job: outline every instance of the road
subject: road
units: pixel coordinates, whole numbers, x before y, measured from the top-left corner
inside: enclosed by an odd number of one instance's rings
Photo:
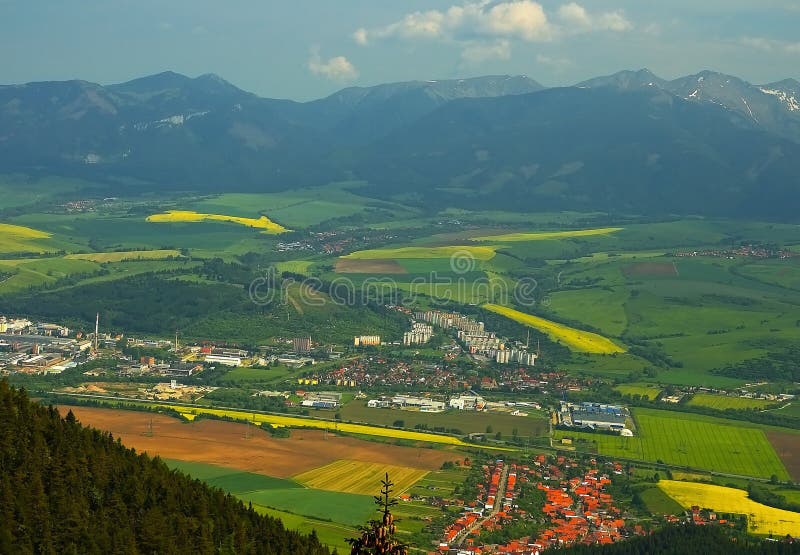
[[[482,518],[477,520],[470,526],[461,531],[451,542],[451,547],[460,547],[470,535],[473,530],[482,526],[487,521],[499,512],[504,502],[507,481],[510,464],[504,463],[499,482],[494,504],[492,510]]]

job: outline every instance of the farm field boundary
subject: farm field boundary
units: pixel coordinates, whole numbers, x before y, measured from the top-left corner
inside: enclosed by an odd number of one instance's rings
[[[213,221],[234,223],[253,228],[261,229],[263,233],[281,233],[289,231],[281,225],[274,222],[265,216],[257,218],[249,218],[217,214],[208,214],[191,211],[175,210],[171,210],[166,212],[152,215],[147,217],[145,221],[160,223],[176,223]]]
[[[197,405],[174,403],[162,403],[129,399],[124,397],[100,396],[81,394],[63,394],[71,397],[84,398],[136,404],[140,406],[162,407],[175,411],[188,420],[195,420],[198,416],[209,415],[244,422],[249,422],[257,424],[266,423],[279,427],[300,428],[315,428],[334,432],[339,431],[352,434],[385,437],[462,447],[475,447],[476,445],[468,443],[452,436],[390,428],[384,428],[362,424],[354,424],[296,416],[287,416],[236,409],[202,407]]]
[[[752,533],[763,535],[771,534],[775,536],[796,535],[800,529],[800,513],[792,512],[763,505],[748,498],[746,491],[717,485],[669,480],[660,480],[657,486],[685,508],[689,508],[694,505],[712,509],[718,512],[742,514],[748,517],[748,530]]]
[[[650,409],[633,409],[639,436],[627,437],[597,433],[557,430],[554,435],[556,439],[570,437],[577,441],[579,450],[581,443],[587,443],[594,446],[600,455],[658,463],[677,467],[711,471],[720,474],[767,479],[774,475],[781,480],[789,480],[789,474],[761,428],[746,426],[741,422],[707,418],[685,413],[669,412]]]
[[[507,307],[495,304],[488,303],[481,306],[485,309],[527,326],[532,327],[547,334],[551,339],[562,342],[572,350],[589,353],[604,354],[625,353],[624,349],[609,339],[598,334],[577,329]]]
[[[394,493],[398,494],[405,491],[427,475],[429,471],[407,467],[349,460],[336,461],[316,469],[292,477],[297,481],[307,487],[325,490],[368,495],[375,493],[375,484],[379,484],[387,472],[394,483]]]
[[[620,231],[624,228],[611,227],[609,228],[602,228],[578,230],[539,232],[527,232],[503,234],[491,236],[475,237],[470,240],[479,242],[496,241],[518,242],[526,241],[549,240],[591,236],[606,235]]]

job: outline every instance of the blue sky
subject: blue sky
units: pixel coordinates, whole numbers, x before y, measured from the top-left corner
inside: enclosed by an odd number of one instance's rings
[[[192,76],[214,72],[240,87],[263,96],[304,100],[321,97],[346,86],[417,79],[451,78],[490,74],[525,74],[547,85],[563,85],[619,70],[646,67],[667,79],[707,69],[730,73],[759,84],[789,77],[800,78],[800,0],[583,0],[577,1],[523,0],[400,0],[214,0],[0,0],[0,84],[78,78],[103,83],[113,83],[170,69]]]

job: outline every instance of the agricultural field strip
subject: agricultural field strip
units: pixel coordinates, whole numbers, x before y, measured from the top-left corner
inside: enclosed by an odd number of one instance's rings
[[[708,394],[696,393],[687,404],[693,406],[703,406],[721,410],[730,409],[735,409],[739,410],[748,409],[762,409],[779,404],[778,402],[761,399],[755,399]]]
[[[209,415],[243,421],[248,421],[256,423],[267,423],[280,427],[315,428],[354,434],[393,438],[457,446],[476,446],[451,436],[380,427],[363,424],[355,424],[301,417],[285,416],[232,409],[209,408],[192,405],[186,405],[145,401],[136,401],[129,404],[141,406],[162,406],[173,410],[180,414],[188,420],[193,420],[199,416]],[[90,395],[82,394],[67,394],[71,396],[128,402],[132,400],[123,397]],[[510,449],[495,447],[484,447],[488,449],[506,451]]]
[[[147,222],[170,223],[198,222],[209,221],[229,222],[255,228],[262,229],[264,233],[282,233],[289,230],[271,220],[265,216],[258,218],[250,218],[217,214],[208,214],[191,211],[171,210],[166,212],[152,215],[146,218]]]
[[[609,339],[595,333],[579,330],[507,307],[495,304],[488,303],[481,306],[485,309],[527,326],[532,327],[547,334],[551,339],[562,342],[571,349],[577,351],[598,354],[605,354],[624,353],[625,349],[619,346]]]
[[[62,258],[70,260],[83,260],[101,263],[106,262],[120,262],[130,260],[158,260],[170,257],[180,257],[180,252],[173,249],[159,249],[155,250],[142,250],[120,251],[93,253],[79,253],[66,255]]]
[[[237,496],[244,501],[321,520],[329,520],[345,525],[354,526],[365,522],[374,511],[373,496],[305,488],[294,488],[292,489],[270,489],[238,494]],[[379,490],[381,484],[375,484],[371,492],[373,494]]]
[[[50,233],[24,226],[5,223],[0,223],[0,236],[8,236],[23,239],[46,239],[52,236]]]
[[[339,257],[345,259],[368,260],[375,259],[445,259],[453,257],[470,258],[483,261],[491,260],[495,256],[498,246],[454,245],[456,246],[422,247],[404,247],[366,250],[358,251]]]
[[[614,389],[624,395],[640,395],[649,399],[653,400],[661,393],[663,389],[659,387],[629,384],[622,384],[615,387]]]
[[[0,252],[24,252],[28,251],[39,252],[45,252],[43,246],[37,242],[51,238],[52,234],[47,232],[19,225],[4,223],[0,223]]]
[[[403,493],[428,474],[429,470],[423,470],[407,467],[374,463],[343,459],[318,468],[293,476],[294,480],[310,488],[369,495],[374,493],[376,484],[388,473],[395,485],[394,490],[396,494]]]
[[[671,412],[666,415],[656,414],[663,411],[650,411],[646,414],[647,409],[634,409],[639,436],[627,438],[602,434],[558,430],[554,436],[558,439],[565,437],[579,438],[596,442],[599,454],[653,462],[662,461],[666,464],[735,475],[768,478],[774,474],[782,480],[790,479],[787,471],[761,429],[745,426],[738,422],[721,424],[696,418],[691,415]]]
[[[611,227],[609,228],[602,228],[578,230],[539,232],[524,232],[503,234],[492,236],[474,237],[470,240],[479,242],[500,241],[517,242],[560,239],[591,236],[606,235],[620,231],[624,228]]]
[[[771,534],[779,537],[788,534],[796,535],[800,527],[800,513],[770,507],[756,502],[748,498],[746,491],[717,485],[669,480],[660,480],[657,486],[685,508],[689,508],[694,505],[724,513],[745,514],[748,518],[748,528],[750,532],[760,534]]]

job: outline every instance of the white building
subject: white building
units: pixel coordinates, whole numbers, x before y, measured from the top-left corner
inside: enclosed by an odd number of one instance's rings
[[[484,409],[486,405],[485,399],[477,395],[462,395],[450,399],[449,404],[450,408],[461,410],[479,411]]]
[[[205,356],[205,362],[210,363],[216,363],[221,364],[225,366],[229,366],[236,367],[241,366],[243,362],[241,357],[233,356],[221,355],[217,355],[211,354]]]

